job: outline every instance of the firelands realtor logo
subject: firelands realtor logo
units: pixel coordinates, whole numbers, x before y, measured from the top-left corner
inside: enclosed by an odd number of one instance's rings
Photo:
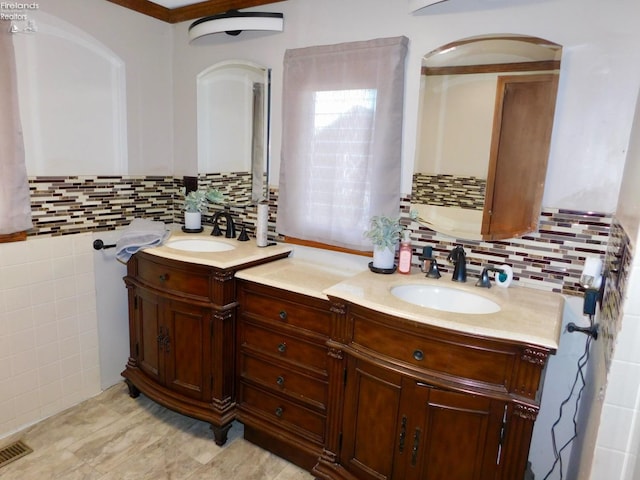
[[[39,9],[39,3],[33,3],[5,2],[0,2],[0,20],[19,21],[23,21],[28,19],[28,12]]]

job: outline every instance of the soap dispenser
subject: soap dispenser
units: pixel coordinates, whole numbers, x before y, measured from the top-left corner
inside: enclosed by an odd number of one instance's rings
[[[399,251],[398,272],[404,274],[410,273],[411,269],[412,255],[412,251],[410,235],[410,231],[406,229],[403,232],[403,237],[400,246]]]

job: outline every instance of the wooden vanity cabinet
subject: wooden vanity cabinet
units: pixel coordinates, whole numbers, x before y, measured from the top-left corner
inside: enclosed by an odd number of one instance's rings
[[[237,384],[238,420],[244,424],[244,435],[246,439],[308,470],[316,464],[325,444],[326,421],[328,397],[328,360],[326,343],[329,338],[331,319],[328,301],[291,292],[281,289],[238,279]]]
[[[326,450],[313,471],[318,478],[360,480],[386,479],[403,480],[489,480],[518,480],[524,478],[532,429],[539,406],[539,389],[549,351],[543,348],[454,332],[393,317],[332,298],[334,315],[332,333],[329,375],[344,379],[331,385]]]
[[[140,250],[127,262],[127,274],[124,280],[128,290],[130,353],[126,367],[122,374],[129,388],[130,395],[135,398],[142,392],[151,399],[175,411],[210,423],[217,445],[223,445],[235,416],[235,310],[237,305],[234,273],[236,269],[225,270],[209,266],[169,259]],[[266,259],[242,265],[243,268],[272,260]],[[288,252],[272,258],[288,256]]]
[[[211,339],[210,312],[208,308],[166,298],[140,286],[135,291],[133,299],[137,365],[149,378],[175,392],[197,400],[204,401],[211,396],[211,382],[214,373],[206,359],[211,358],[212,348],[211,341],[194,341],[194,339]]]
[[[397,373],[391,369],[381,368],[371,361],[347,357],[347,367],[343,429],[342,459],[346,468],[359,479],[397,478],[405,480],[416,479],[495,479],[496,462],[506,402],[446,389]]]

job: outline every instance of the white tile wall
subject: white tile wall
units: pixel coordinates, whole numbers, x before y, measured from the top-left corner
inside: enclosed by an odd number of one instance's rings
[[[640,446],[640,294],[640,258],[636,253],[623,306],[623,319],[621,329],[617,336],[613,359],[607,379],[607,388],[600,423],[591,479],[618,478],[622,480],[640,480],[640,470],[636,467]]]
[[[625,459],[625,455],[621,452],[600,447],[596,447],[595,452],[595,456],[591,473],[590,479],[595,480],[603,480],[607,479],[614,480],[623,480],[622,471]]]
[[[91,241],[91,233],[54,237],[30,237],[24,242],[0,244],[0,438],[23,427],[69,407],[100,392],[100,384],[95,285]]]

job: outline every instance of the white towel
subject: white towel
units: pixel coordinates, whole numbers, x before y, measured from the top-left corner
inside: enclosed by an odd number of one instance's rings
[[[124,229],[122,234],[116,244],[116,258],[123,263],[127,263],[130,257],[140,249],[152,247],[161,245],[171,233],[162,222],[145,219],[136,218]]]

